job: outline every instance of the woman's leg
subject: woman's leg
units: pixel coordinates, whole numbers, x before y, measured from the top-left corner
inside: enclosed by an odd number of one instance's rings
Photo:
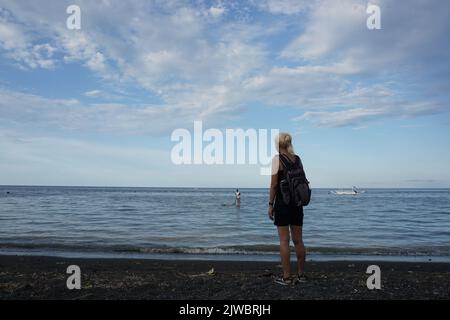
[[[280,253],[283,271],[283,278],[287,278],[290,277],[290,252],[289,241],[290,243],[289,227],[287,226],[279,226],[277,227],[279,236],[280,244]]]
[[[293,242],[295,246],[296,255],[297,257],[298,273],[300,274],[304,272],[305,259],[306,253],[305,247],[302,238],[302,228],[301,226],[291,225],[291,234]]]

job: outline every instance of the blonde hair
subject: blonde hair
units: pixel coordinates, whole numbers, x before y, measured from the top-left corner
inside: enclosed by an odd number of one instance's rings
[[[294,154],[294,149],[292,143],[292,136],[288,133],[281,133],[276,137],[276,141],[275,141],[278,152],[281,149],[286,149],[290,154]]]

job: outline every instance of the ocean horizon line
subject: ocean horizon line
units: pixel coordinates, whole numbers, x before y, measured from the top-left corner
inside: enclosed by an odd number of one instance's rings
[[[237,188],[242,190],[249,189],[269,189],[269,187],[253,187],[225,186],[221,187],[195,186],[138,186],[100,185],[62,185],[20,184],[0,184],[0,187],[43,187],[66,188],[123,188],[146,189],[210,189],[208,190],[215,189],[219,190],[222,189],[231,189],[235,190]],[[366,189],[379,190],[383,189],[388,190],[388,189],[415,190],[419,189],[422,190],[443,190],[450,189],[450,186],[444,187],[397,187],[393,186],[387,187],[388,186],[376,187],[369,187],[359,186],[358,189]],[[311,189],[319,189],[323,190],[330,189],[350,189],[353,187],[351,186],[344,187],[340,186],[333,186],[329,187],[311,187]]]

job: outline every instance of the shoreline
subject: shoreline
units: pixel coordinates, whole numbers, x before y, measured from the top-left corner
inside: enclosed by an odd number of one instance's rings
[[[191,260],[198,261],[233,261],[266,262],[279,262],[279,252],[259,252],[237,253],[164,253],[128,252],[78,251],[56,250],[46,250],[38,249],[34,250],[26,249],[22,250],[18,249],[10,249],[0,248],[0,256],[35,256],[48,257],[88,259],[115,259],[177,261],[187,261]],[[307,253],[306,262],[323,262],[346,261],[377,262],[421,263],[450,263],[450,256],[428,255],[400,255],[370,254],[344,254],[338,253],[334,254],[328,253]],[[291,257],[295,259],[295,254],[292,250]]]
[[[216,299],[225,300],[248,299],[252,300],[297,299],[450,299],[450,264],[434,262],[350,261],[311,261],[306,264],[307,282],[288,287],[275,284],[273,278],[281,273],[279,262],[271,261],[169,260],[134,259],[124,258],[73,258],[40,256],[0,255],[0,299],[140,299],[153,300]],[[67,290],[66,281],[69,276],[66,272],[69,265],[78,265],[81,270],[81,290]],[[367,267],[374,264],[381,268],[381,290],[369,290],[366,285],[366,280],[370,275],[366,273]],[[214,275],[206,274],[214,267]]]

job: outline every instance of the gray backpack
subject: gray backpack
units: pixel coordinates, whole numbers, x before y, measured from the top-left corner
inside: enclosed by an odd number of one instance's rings
[[[280,181],[280,189],[284,203],[288,205],[292,204],[296,206],[306,206],[309,204],[311,197],[311,190],[309,186],[309,182],[306,177],[301,160],[298,156],[295,156],[295,161],[294,163],[285,156],[279,153],[280,160],[283,165],[285,173],[285,179]]]

